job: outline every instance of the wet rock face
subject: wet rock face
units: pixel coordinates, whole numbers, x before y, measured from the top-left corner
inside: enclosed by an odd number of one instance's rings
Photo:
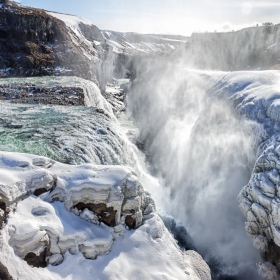
[[[0,55],[0,69],[2,69],[0,76],[24,76],[45,75],[50,74],[50,71],[46,70],[47,67],[53,68],[55,64],[55,56],[48,44],[54,43],[54,40],[62,35],[63,29],[63,25],[57,21],[54,20],[44,12],[42,10],[26,8],[20,8],[15,5],[12,9],[4,8],[0,8],[0,36],[0,44],[1,48]]]
[[[7,268],[0,262],[0,279],[3,280],[13,280],[13,279],[10,274]]]
[[[37,86],[29,83],[21,84],[13,83],[15,84],[0,85],[0,100],[9,100],[14,103],[35,104],[50,104],[54,105],[75,106],[85,106],[84,93],[83,89],[74,87],[63,87],[59,86],[46,88]]]
[[[116,225],[115,219],[116,213],[117,211],[112,207],[107,207],[106,204],[102,203],[98,204],[87,203],[89,204],[81,203],[79,203],[75,205],[74,208],[78,208],[76,209],[83,211],[86,209],[87,209],[93,212],[98,218],[99,222],[102,222],[107,225],[113,227]]]
[[[37,189],[34,191],[34,195],[36,196],[40,196],[40,195],[45,193],[49,191],[48,190],[44,188],[39,188],[41,189]]]
[[[268,248],[266,252],[264,253],[263,254],[263,258],[270,263],[276,266],[279,272],[280,270],[280,247],[278,246],[273,242],[269,242],[268,244]]]

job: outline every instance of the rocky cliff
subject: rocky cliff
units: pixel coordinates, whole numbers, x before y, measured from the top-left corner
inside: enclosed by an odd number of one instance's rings
[[[48,13],[43,10],[27,7],[20,6],[14,3],[1,6],[0,11],[0,77],[6,77],[56,75],[72,75],[99,82],[100,85],[104,87],[104,83],[111,78],[110,71],[106,68],[112,64],[113,54],[97,27],[88,22],[84,23],[82,21],[77,23],[78,29],[74,30],[62,20],[54,16],[56,13]]]
[[[174,36],[144,35],[133,33],[124,33],[109,31],[101,31],[88,20],[81,19],[75,16],[56,13],[23,6],[11,1],[10,4],[0,6],[0,77],[23,77],[52,75],[75,76],[94,81],[98,84],[103,91],[107,82],[112,80],[113,76],[122,77],[128,73],[127,68],[130,68],[131,62],[143,55],[157,54],[161,54],[172,51],[185,44],[187,38]]]

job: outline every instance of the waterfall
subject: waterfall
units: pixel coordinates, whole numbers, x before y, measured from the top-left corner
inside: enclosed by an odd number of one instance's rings
[[[127,105],[130,113],[140,131],[139,141],[144,148],[151,171],[160,181],[158,187],[149,189],[156,201],[161,213],[171,215],[185,227],[194,241],[194,245],[212,267],[213,278],[234,277],[238,279],[258,279],[255,263],[259,259],[259,255],[245,231],[244,226],[245,219],[239,209],[236,197],[243,187],[248,181],[254,164],[255,156],[256,140],[252,132],[256,126],[253,122],[237,116],[231,104],[218,97],[207,94],[207,90],[216,82],[223,77],[226,73],[206,71],[201,72],[171,65],[159,65],[147,67],[141,65],[127,98]]]

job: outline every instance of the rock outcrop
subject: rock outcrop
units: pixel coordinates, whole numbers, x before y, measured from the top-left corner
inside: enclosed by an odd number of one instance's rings
[[[113,76],[121,78],[130,73],[131,63],[138,59],[151,55],[161,56],[165,54],[173,51],[186,43],[189,37],[166,35],[146,35],[134,33],[122,33],[111,31],[101,31],[89,21],[70,15],[56,13],[34,8],[21,6],[12,1],[7,5],[0,6],[0,77],[23,77],[52,75],[61,76],[75,76],[94,81],[98,84],[101,90],[105,91],[106,83],[111,81]]]
[[[110,249],[114,239],[122,232],[125,226],[131,229],[135,229],[142,225],[144,217],[155,211],[155,205],[149,194],[144,191],[135,174],[131,169],[118,166],[97,166],[91,165],[69,166],[58,163],[46,158],[39,158],[21,155],[26,161],[19,160],[8,153],[1,153],[0,158],[1,171],[7,173],[16,172],[18,176],[9,179],[9,183],[5,184],[6,179],[2,177],[0,187],[1,203],[2,223],[6,214],[6,205],[14,208],[15,213],[10,215],[6,225],[10,228],[11,238],[10,242],[18,256],[26,260],[31,266],[44,267],[49,263],[57,265],[63,260],[63,256],[68,249],[73,253],[81,252],[86,258],[95,259],[98,255],[107,253]],[[94,234],[85,232],[80,233],[79,227],[92,222],[91,230]],[[58,221],[64,221],[61,228]],[[37,198],[35,195],[44,195]],[[68,228],[67,233],[63,228]],[[108,225],[103,227],[99,225]]]
[[[241,212],[247,217],[247,220],[245,228],[248,234],[252,239],[255,248],[257,248],[260,252],[263,260],[264,261],[258,264],[259,268],[259,273],[266,279],[279,279],[280,263],[280,219],[279,215],[280,203],[279,191],[280,177],[280,155],[279,134],[266,141],[260,146],[257,157],[258,157],[249,183],[243,189],[238,198],[240,205]]]
[[[85,106],[84,93],[83,88],[73,87],[64,87],[60,86],[52,87],[39,87],[35,84],[27,83],[21,84],[15,83],[13,84],[8,84],[0,85],[0,100],[8,100],[14,103],[35,104],[50,104],[54,105],[75,106]]]
[[[260,250],[262,261],[258,263],[258,269],[261,276],[265,279],[269,280],[279,279],[280,275],[280,218],[279,214],[280,204],[280,194],[279,190],[280,178],[280,128],[279,123],[280,119],[279,106],[280,93],[278,85],[280,76],[278,71],[264,71],[262,72],[235,72],[224,75],[214,83],[214,86],[209,89],[208,93],[214,96],[218,96],[228,102],[234,107],[236,114],[246,118],[252,121],[252,131],[254,134],[256,149],[256,161],[248,184],[243,188],[238,197],[239,205],[242,212],[247,219],[245,226],[247,234],[251,237],[254,247]]]
[[[98,166],[90,164],[77,166],[61,164],[44,157],[38,157],[34,155],[0,152],[0,192],[1,198],[10,209],[9,213],[0,234],[0,246],[3,253],[0,258],[4,265],[8,265],[11,274],[14,278],[31,279],[37,279],[39,274],[40,279],[65,279],[67,275],[72,275],[77,279],[92,279],[93,275],[98,279],[107,275],[108,268],[114,272],[119,271],[117,267],[125,265],[125,259],[129,260],[129,270],[125,266],[120,277],[126,278],[139,272],[139,260],[143,263],[149,263],[152,272],[147,271],[142,273],[146,277],[156,278],[160,274],[170,278],[211,280],[209,267],[195,251],[181,252],[161,220],[155,212],[155,204],[149,193],[145,192],[133,170],[127,167],[115,166]],[[168,261],[167,270],[161,263]],[[4,273],[9,274],[3,266]],[[0,262],[0,276],[2,266]]]
[[[3,280],[13,280],[13,279],[10,274],[7,268],[0,262],[0,279]]]
[[[98,28],[90,23],[86,25],[81,23],[81,28],[77,34],[61,20],[44,10],[21,6],[11,1],[11,5],[0,7],[0,77],[6,77],[54,75],[73,75],[94,81],[98,81],[101,87],[105,86],[106,82],[112,78],[108,65],[112,63],[111,57],[112,53],[109,47],[105,42]]]

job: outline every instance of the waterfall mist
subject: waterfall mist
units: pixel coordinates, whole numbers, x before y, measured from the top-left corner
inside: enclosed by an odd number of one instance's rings
[[[214,96],[210,97],[205,92],[215,81],[223,76],[223,72],[201,72],[187,69],[169,64],[151,66],[154,62],[145,61],[136,72],[131,89],[127,96],[127,103],[128,109],[140,131],[140,135],[138,141],[144,148],[152,174],[159,178],[161,186],[149,188],[157,203],[160,213],[171,215],[185,227],[194,241],[194,245],[211,267],[214,279],[260,279],[257,274],[255,264],[259,259],[259,255],[245,231],[244,226],[245,219],[238,207],[237,196],[244,185],[248,182],[254,162],[254,153],[255,141],[252,132],[254,124],[247,120],[236,116],[231,105]]]

